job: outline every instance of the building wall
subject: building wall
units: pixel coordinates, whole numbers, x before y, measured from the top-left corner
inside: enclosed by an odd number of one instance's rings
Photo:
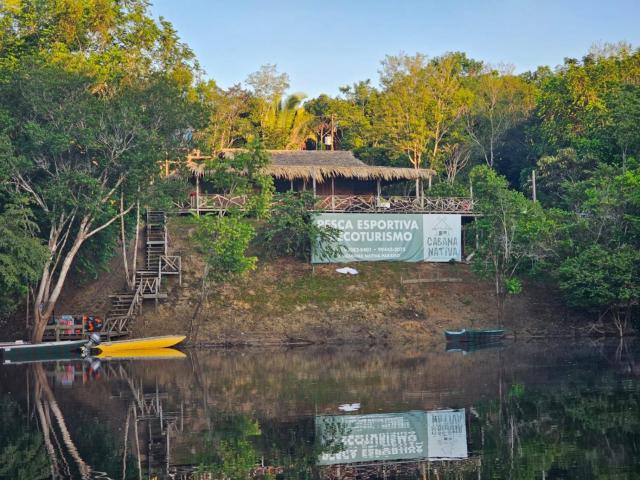
[[[336,195],[375,195],[377,190],[376,181],[363,181],[351,179],[339,178],[334,179],[334,189],[333,193]],[[316,195],[332,195],[332,187],[330,179],[324,182],[316,184]],[[293,191],[313,190],[312,181],[305,182],[301,180],[293,180]],[[275,179],[274,183],[277,192],[285,192],[291,190],[291,182],[288,180]]]

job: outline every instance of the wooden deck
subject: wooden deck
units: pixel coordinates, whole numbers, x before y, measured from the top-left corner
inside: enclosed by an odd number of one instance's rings
[[[475,215],[474,210],[475,202],[472,198],[464,197],[427,197],[419,198],[403,196],[351,195],[316,195],[314,210],[319,212],[350,213],[418,213]],[[179,205],[180,213],[223,213],[233,209],[243,210],[247,199],[245,195],[230,196],[218,194],[201,194],[191,196],[190,201]],[[274,203],[278,202],[277,194],[274,198]]]

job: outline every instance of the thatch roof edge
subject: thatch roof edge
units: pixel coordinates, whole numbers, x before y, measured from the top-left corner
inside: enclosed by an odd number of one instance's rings
[[[405,180],[428,179],[436,174],[432,169],[420,169],[393,167],[372,166],[354,167],[328,166],[291,166],[269,165],[266,169],[266,173],[274,176],[275,178],[289,180],[303,179],[310,180],[315,179],[317,183],[322,183],[326,180],[337,177],[350,178],[361,180]]]

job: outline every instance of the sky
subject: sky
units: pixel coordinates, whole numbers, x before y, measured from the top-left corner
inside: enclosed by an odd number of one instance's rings
[[[303,92],[312,98],[322,93],[337,95],[339,87],[370,78],[377,85],[380,63],[386,55],[423,53],[431,57],[450,51],[462,51],[472,58],[491,64],[510,63],[517,73],[535,69],[539,65],[558,66],[565,57],[581,58],[594,43],[625,41],[640,47],[640,0],[439,0],[321,0],[153,0],[152,12],[156,17],[163,16],[173,24],[180,36],[194,51],[208,78],[213,78],[223,89],[243,81],[263,64],[276,64],[280,72],[286,72],[290,78],[290,92]]]

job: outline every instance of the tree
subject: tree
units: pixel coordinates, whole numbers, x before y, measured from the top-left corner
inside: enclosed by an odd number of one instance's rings
[[[262,109],[262,114],[259,120],[259,129],[260,139],[267,149],[303,149],[307,140],[311,138],[311,123],[314,119],[302,106],[304,94],[294,94],[284,98],[276,97]]]
[[[597,164],[596,158],[584,156],[579,157],[573,148],[565,148],[559,150],[556,155],[544,156],[537,161],[536,170],[539,197],[544,204],[570,210],[577,206],[572,203],[574,200],[571,194],[577,183],[585,180],[592,176]]]
[[[206,127],[197,133],[197,137],[202,140],[205,145],[211,152],[216,153],[229,148],[243,146],[252,134],[252,127],[250,119],[251,111],[251,94],[246,90],[242,89],[240,85],[235,85],[226,90],[219,88],[212,80],[198,85],[196,89],[203,112],[206,117]]]
[[[403,54],[398,56],[387,56],[383,63],[381,82],[384,88],[381,105],[381,116],[385,126],[387,139],[390,144],[407,153],[414,168],[420,168],[423,162],[422,157],[426,151],[429,156],[430,167],[438,171],[441,159],[440,155],[443,141],[453,128],[471,100],[471,92],[463,86],[461,79],[465,68],[464,58],[457,54],[449,54],[438,57],[427,63],[426,58],[420,54],[411,57]]]
[[[8,204],[0,215],[0,314],[11,313],[16,307],[19,301],[28,292],[28,286],[36,284],[40,277],[41,270],[47,258],[47,250],[37,235],[37,226],[34,222],[32,213],[27,205]]]
[[[574,210],[568,214],[564,231],[564,251],[556,272],[561,290],[570,305],[588,310],[598,310],[601,318],[609,313],[619,334],[624,335],[633,310],[640,300],[640,257],[638,253],[640,246],[640,168],[618,168],[600,165],[591,177],[571,185],[568,195],[574,198]]]
[[[620,247],[614,250],[607,249],[597,244],[588,247],[577,255],[567,258],[558,268],[560,288],[567,298],[569,305],[584,309],[599,309],[602,317],[605,313],[610,313],[619,336],[623,336],[626,332],[631,315],[632,307],[638,304],[640,300],[640,253],[636,248],[626,245]]]
[[[247,77],[246,82],[252,89],[255,96],[269,103],[278,98],[282,98],[289,87],[289,76],[285,73],[278,73],[277,66],[273,64],[265,64],[257,71],[251,74]]]
[[[202,174],[212,187],[215,192],[227,195],[245,195],[246,199],[243,211],[233,212],[238,215],[247,216],[263,217],[268,215],[274,190],[272,177],[264,172],[265,167],[270,163],[270,156],[259,141],[255,140],[249,144],[248,150],[228,154],[220,158],[213,159],[205,163],[197,173]]]
[[[495,160],[496,149],[508,131],[527,117],[534,107],[534,91],[531,85],[520,78],[512,75],[505,71],[491,70],[474,79],[471,83],[474,94],[473,101],[464,113],[466,130],[470,138],[480,151],[487,165],[493,168]]]
[[[312,207],[316,201],[310,192],[287,192],[280,198],[278,203],[273,207],[270,217],[262,229],[261,236],[261,243],[269,256],[291,256],[308,261],[311,257],[312,249],[322,245],[323,249],[321,253],[328,258],[339,256],[342,252],[342,248],[336,244],[340,232],[336,229],[329,227],[319,227],[314,220],[315,214]]]
[[[182,86],[188,86],[192,83],[197,66],[193,53],[178,37],[173,26],[162,17],[156,22],[149,13],[149,3],[145,0],[129,0],[125,2],[114,0],[83,2],[72,0],[53,1],[23,0],[0,3],[0,74],[9,77],[25,57],[36,57],[45,63],[63,68],[68,71],[92,77],[91,92],[109,96],[122,85],[137,85],[146,81],[152,72],[162,72],[165,77]]]
[[[222,216],[207,215],[193,218],[197,228],[193,238],[199,251],[203,255],[204,263],[200,295],[192,316],[188,335],[191,342],[196,342],[199,330],[199,319],[202,308],[206,301],[210,285],[219,286],[223,283],[256,268],[257,257],[245,255],[249,245],[255,234],[254,228],[240,217],[234,215]]]
[[[13,155],[3,159],[3,170],[7,171],[16,190],[30,196],[38,209],[37,220],[46,239],[48,253],[34,297],[34,341],[40,341],[71,267],[85,242],[108,227],[133,209],[139,191],[157,171],[157,151],[171,151],[178,146],[175,135],[184,116],[178,114],[182,100],[177,88],[160,78],[140,87],[127,88],[107,98],[90,93],[95,79],[65,71],[59,68],[29,63],[16,72],[11,82],[0,86],[0,103],[10,115],[9,135],[13,146]],[[127,207],[120,212],[117,200],[121,194],[127,198]]]
[[[483,215],[475,218],[473,229],[480,241],[473,260],[473,268],[481,274],[493,277],[498,304],[501,309],[508,293],[517,293],[521,287],[517,274],[536,273],[544,263],[555,255],[554,223],[545,213],[539,203],[528,200],[521,193],[509,189],[506,179],[498,175],[486,165],[473,168],[470,175],[475,197],[478,201],[476,210]]]

